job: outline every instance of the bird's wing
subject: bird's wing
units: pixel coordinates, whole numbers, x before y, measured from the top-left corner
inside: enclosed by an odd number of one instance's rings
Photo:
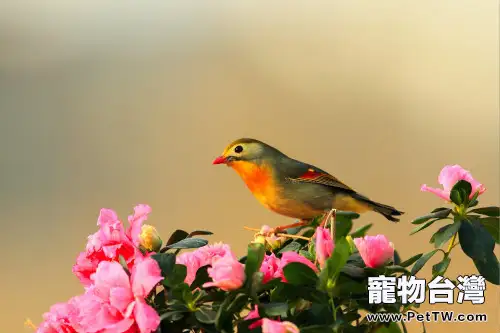
[[[312,166],[307,166],[306,171],[302,170],[296,175],[288,177],[289,180],[293,182],[297,182],[314,183],[337,188],[345,190],[351,192],[355,191],[335,177],[329,174],[324,171],[319,169]]]

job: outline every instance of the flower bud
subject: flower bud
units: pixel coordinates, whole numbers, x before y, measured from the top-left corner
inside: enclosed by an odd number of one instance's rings
[[[140,245],[145,249],[148,251],[158,252],[160,249],[162,245],[162,241],[157,230],[153,226],[145,224],[141,226],[141,232],[139,237],[140,239]]]
[[[347,237],[346,235],[346,240],[348,243],[350,247],[350,253],[354,253],[356,250],[356,246],[354,242],[352,237],[349,234]]]

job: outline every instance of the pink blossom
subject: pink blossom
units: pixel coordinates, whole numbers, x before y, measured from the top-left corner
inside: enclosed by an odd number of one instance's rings
[[[148,215],[152,210],[150,206],[143,204],[138,204],[134,209],[134,214],[127,217],[130,225],[127,231],[127,236],[131,239],[135,246],[139,246],[140,242],[140,236],[142,228],[143,222],[148,219]]]
[[[280,277],[279,273],[280,265],[280,259],[275,256],[273,252],[271,255],[265,255],[262,264],[260,268],[260,272],[264,274],[262,283],[266,283],[275,278]]]
[[[282,322],[273,320],[266,318],[265,317],[262,321],[262,332],[265,333],[299,333],[300,331],[298,327],[294,324],[292,322],[286,321]]]
[[[304,257],[293,251],[288,251],[290,252],[284,252],[281,258],[279,265],[278,270],[275,274],[275,277],[281,277],[281,278],[283,282],[287,282],[286,278],[285,278],[283,270],[286,265],[293,262],[298,262],[304,264],[312,269],[316,272],[318,272],[318,268],[311,261]]]
[[[441,171],[438,178],[438,182],[444,187],[442,189],[438,188],[434,188],[428,187],[425,183],[421,187],[421,191],[431,192],[445,200],[450,202],[450,193],[454,185],[460,180],[464,180],[470,183],[472,187],[472,191],[470,195],[469,199],[477,192],[482,195],[486,189],[483,185],[474,179],[469,171],[464,169],[459,165],[446,165]]]
[[[244,319],[245,320],[257,319],[261,317],[260,316],[258,310],[258,305],[255,305],[253,310],[250,311]],[[249,325],[248,328],[251,330],[262,325],[262,319],[261,319],[259,320],[258,320]]]
[[[204,283],[203,287],[218,287],[223,290],[228,291],[234,290],[240,288],[243,284],[245,280],[245,276],[244,265],[234,258],[230,256],[226,256],[217,260],[213,263],[212,267],[208,268],[208,275],[212,278],[213,282]]]
[[[150,258],[138,259],[131,270],[130,278],[119,263],[104,261],[100,263],[93,277],[94,285],[88,289],[87,295],[81,303],[81,323],[86,333],[105,332],[127,333],[132,332],[148,333],[156,330],[160,322],[160,318],[155,310],[146,303],[145,299],[157,284],[162,280],[161,271],[156,261]]]
[[[334,243],[331,236],[330,230],[320,227],[316,229],[315,237],[316,243],[315,242],[316,257],[319,263],[321,268],[323,268],[326,261],[332,254],[334,249]]]
[[[181,254],[176,257],[176,264],[184,265],[187,269],[187,274],[184,282],[190,285],[195,281],[197,270],[203,266],[205,266],[200,258],[195,251],[191,252],[186,252]]]
[[[198,269],[204,266],[211,265],[216,261],[221,258],[228,256],[236,260],[236,256],[234,254],[231,250],[229,245],[221,243],[216,243],[212,245],[207,245],[200,248],[194,251],[190,252],[186,252],[181,254],[176,257],[176,263],[184,265],[187,267],[187,275],[185,279],[185,283],[191,285],[195,278]]]
[[[142,223],[147,217],[147,214],[152,210],[146,205],[139,205],[134,208],[134,215],[129,216],[130,226],[126,231],[121,221],[118,218],[116,212],[110,209],[101,209],[97,224],[100,228],[97,232],[89,236],[85,252],[80,253],[73,268],[73,272],[80,280],[85,287],[89,287],[91,283],[91,276],[96,270],[100,262],[105,261],[118,261],[121,255],[131,269],[134,259],[142,256],[137,247],[140,241],[139,237]]]
[[[58,303],[53,305],[48,312],[43,315],[44,320],[38,327],[36,333],[78,333],[83,332],[79,323],[79,316],[78,297],[74,297],[66,303]]]
[[[361,256],[367,267],[376,268],[381,266],[393,259],[394,255],[394,247],[393,243],[389,242],[387,238],[383,235],[378,235],[374,236],[366,236],[362,238],[356,238],[353,240]]]
[[[207,245],[200,248],[196,250],[197,253],[201,260],[204,265],[210,265],[219,259],[228,256],[236,260],[236,257],[228,244],[223,244],[222,242],[218,242],[211,245]]]

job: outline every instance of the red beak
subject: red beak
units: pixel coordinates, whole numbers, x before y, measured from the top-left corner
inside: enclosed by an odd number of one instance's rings
[[[216,164],[225,164],[226,162],[226,158],[224,156],[220,156],[215,159],[213,159],[215,160],[211,163],[215,165]]]

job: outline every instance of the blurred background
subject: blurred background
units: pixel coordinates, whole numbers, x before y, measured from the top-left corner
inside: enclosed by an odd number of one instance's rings
[[[210,164],[229,142],[240,137],[256,137],[295,157],[321,167],[369,197],[407,212],[400,224],[392,224],[370,212],[358,220],[357,226],[375,222],[372,233],[384,233],[393,241],[403,258],[432,249],[428,240],[437,227],[410,237],[411,220],[443,204],[435,195],[420,192],[420,184],[437,185],[438,172],[447,164],[461,164],[489,189],[481,198],[482,205],[499,205],[499,132],[498,1],[352,1],[268,3],[262,6],[243,2],[151,1],[28,1],[0,2],[0,188],[1,218],[0,247],[3,258],[0,305],[2,332],[29,332],[22,324],[29,316],[36,324],[53,303],[64,301],[83,290],[70,270],[78,253],[84,249],[87,235],[95,232],[99,208],[114,208],[125,221],[136,203],[147,203],[154,208],[149,220],[166,238],[174,229],[208,229],[216,233],[210,240],[229,242],[240,256],[253,235],[242,226],[278,225],[292,221],[263,209],[232,170]],[[499,288],[488,284],[485,305],[425,306],[424,310],[452,310],[464,313],[488,313],[489,323],[427,323],[428,332],[499,331]],[[454,251],[449,277],[476,272],[472,262],[459,251]],[[409,324],[410,332],[421,332],[420,323]],[[429,276],[431,264],[421,274]]]

